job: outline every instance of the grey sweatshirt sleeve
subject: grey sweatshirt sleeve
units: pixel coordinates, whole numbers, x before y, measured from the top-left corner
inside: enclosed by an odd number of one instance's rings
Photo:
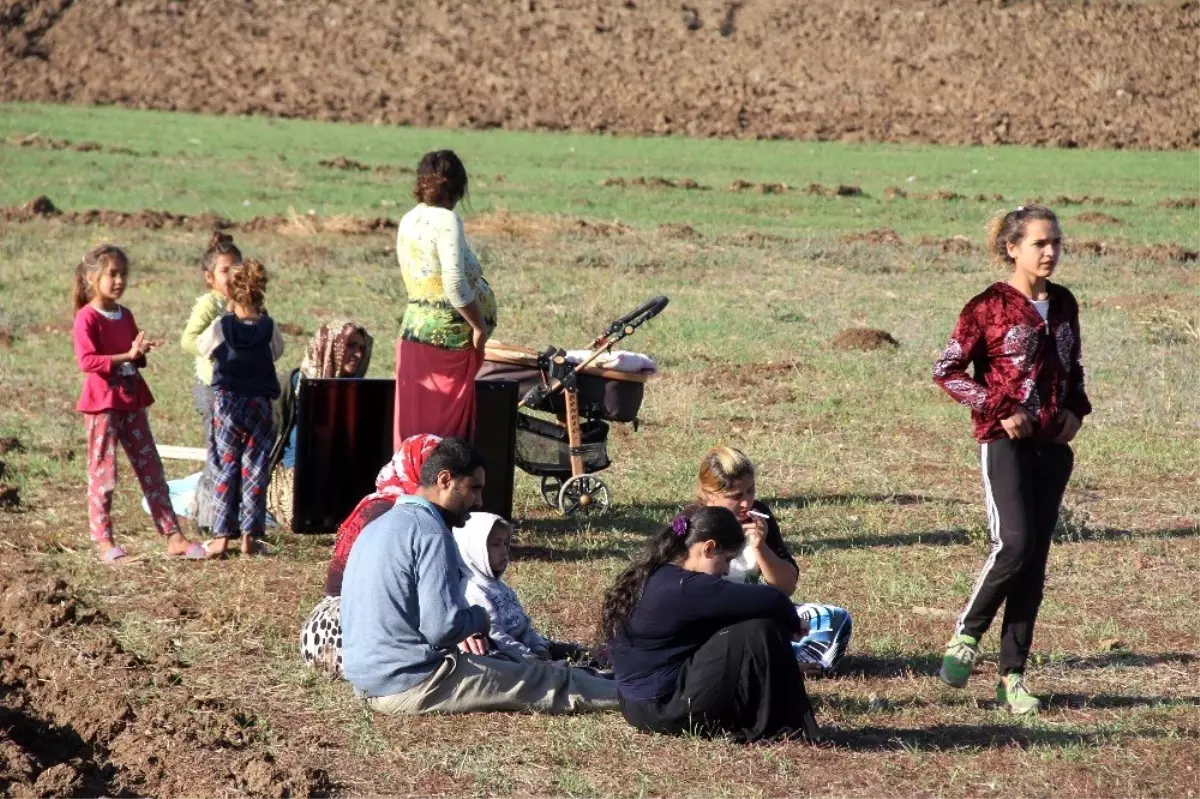
[[[482,608],[468,605],[462,591],[458,553],[450,536],[444,534],[421,539],[416,550],[415,572],[418,580],[419,631],[429,644],[438,648],[453,647],[474,633],[487,634],[490,627],[489,614]]]
[[[537,632],[530,619],[525,632],[521,637],[522,643],[535,653],[544,652],[549,651],[549,642]]]
[[[479,589],[468,581],[464,581],[466,598],[472,605],[484,609],[490,620],[490,630],[488,634],[489,639],[495,648],[518,659],[523,659],[533,654],[529,647],[513,636],[505,629],[501,621],[498,611],[483,591]]]

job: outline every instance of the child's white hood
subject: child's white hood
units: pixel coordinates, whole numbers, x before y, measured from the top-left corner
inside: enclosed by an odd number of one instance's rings
[[[496,578],[492,571],[488,555],[487,538],[497,522],[506,524],[502,517],[489,513],[473,511],[464,525],[454,528],[453,535],[462,560],[468,572],[465,576],[483,587],[495,582]]]

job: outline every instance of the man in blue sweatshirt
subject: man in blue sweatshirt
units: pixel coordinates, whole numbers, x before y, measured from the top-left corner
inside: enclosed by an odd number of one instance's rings
[[[485,477],[482,457],[464,440],[447,437],[430,454],[421,470],[418,494],[400,498],[392,509],[367,525],[353,545],[345,570],[341,600],[344,673],[370,709],[386,714],[518,710],[534,710],[557,713],[617,708],[615,682],[542,661],[521,663],[486,656],[489,619],[485,609],[467,604],[462,590],[461,561],[451,533],[480,502]]]

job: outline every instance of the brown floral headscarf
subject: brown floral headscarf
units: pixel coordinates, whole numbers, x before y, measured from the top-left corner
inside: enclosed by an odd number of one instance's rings
[[[303,376],[310,379],[343,377],[342,372],[346,343],[355,333],[361,334],[365,343],[363,355],[354,377],[364,377],[368,369],[373,345],[373,340],[363,325],[347,320],[334,320],[321,326],[313,336],[308,345],[305,356],[300,366],[300,371]]]

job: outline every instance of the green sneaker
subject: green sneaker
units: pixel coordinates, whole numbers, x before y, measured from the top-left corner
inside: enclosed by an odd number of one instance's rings
[[[948,685],[961,688],[966,686],[979,653],[977,639],[968,635],[960,634],[952,638],[946,649],[939,674],[940,679]]]
[[[1036,714],[1041,708],[1041,701],[1027,690],[1024,681],[1024,675],[1020,673],[1011,673],[1002,677],[997,685],[996,696],[999,703],[1007,705],[1010,712],[1016,715]]]

